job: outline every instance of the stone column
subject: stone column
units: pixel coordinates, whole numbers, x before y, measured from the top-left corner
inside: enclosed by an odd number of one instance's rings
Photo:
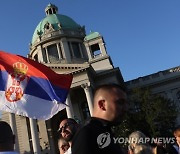
[[[39,135],[37,129],[37,124],[36,120],[35,120],[31,118],[29,118],[30,122],[30,126],[32,139],[33,149],[34,154],[40,154],[41,153],[40,144]]]
[[[66,59],[67,63],[70,63],[71,62],[71,58],[72,58],[70,54],[70,51],[67,40],[64,38],[61,39],[62,43],[61,42],[62,48],[61,47],[62,51],[63,52],[65,57],[64,58]]]
[[[84,89],[86,96],[88,105],[90,113],[91,117],[92,116],[93,110],[93,99],[92,90],[90,86],[90,83],[87,83],[80,86]]]
[[[66,100],[66,104],[69,106],[66,106],[67,117],[70,118],[74,118],[74,114],[72,105],[70,97],[70,96],[69,94]]]
[[[107,55],[107,53],[103,42],[99,43],[99,45],[100,51],[102,55]]]
[[[85,44],[84,44],[87,51],[88,56],[89,60],[92,60],[93,57],[89,46],[86,42]]]

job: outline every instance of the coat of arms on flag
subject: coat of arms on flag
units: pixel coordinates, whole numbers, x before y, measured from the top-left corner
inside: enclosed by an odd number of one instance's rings
[[[58,112],[66,107],[65,101],[67,97],[71,85],[72,79],[72,74],[58,74],[51,70],[51,69],[44,65],[27,58],[21,56],[8,53],[0,51],[0,106],[0,110],[9,112],[28,117],[30,118],[46,120],[50,118]]]
[[[8,75],[7,85],[5,93],[6,99],[10,102],[15,102],[19,100],[23,97],[24,91],[26,87],[29,80],[29,78],[26,74],[28,70],[28,66],[21,62],[17,62],[13,64],[13,69],[14,71]]]

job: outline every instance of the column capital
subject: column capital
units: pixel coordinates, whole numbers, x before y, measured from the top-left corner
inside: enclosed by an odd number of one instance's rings
[[[86,83],[85,83],[80,86],[85,90],[88,90],[90,86],[90,82]]]
[[[91,117],[92,116],[93,110],[93,99],[92,90],[90,84],[90,82],[86,83],[81,85],[81,86],[84,90],[86,96],[89,109],[90,113]]]

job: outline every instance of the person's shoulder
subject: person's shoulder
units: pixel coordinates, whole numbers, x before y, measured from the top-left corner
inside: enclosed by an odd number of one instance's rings
[[[87,121],[89,122],[85,123],[85,125],[80,128],[76,133],[73,139],[73,143],[75,140],[75,142],[80,141],[81,143],[82,140],[86,140],[87,142],[91,140],[94,136],[95,131],[94,124],[91,123],[91,121]],[[88,141],[87,139],[88,137]]]
[[[91,152],[92,148],[89,147],[92,147],[93,139],[94,135],[92,135],[92,131],[90,127],[89,128],[89,124],[87,124],[85,125],[78,130],[73,138],[72,145],[72,154],[86,154],[84,153],[89,154],[93,152]]]
[[[85,137],[90,135],[92,130],[91,127],[92,126],[88,124],[86,125],[85,125],[77,131],[76,135],[74,136],[79,136],[80,134],[81,137]]]
[[[173,145],[171,144],[167,144],[165,149],[167,153],[168,154],[172,154],[170,153],[176,154],[177,152]]]

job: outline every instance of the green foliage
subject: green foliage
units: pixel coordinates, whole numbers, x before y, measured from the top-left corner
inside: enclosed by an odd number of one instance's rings
[[[134,131],[139,130],[146,134],[147,136],[152,137],[167,137],[172,135],[172,131],[175,125],[175,123],[177,116],[178,111],[176,106],[173,101],[159,95],[152,95],[149,89],[134,89],[130,99],[129,102],[129,110],[125,119],[119,126],[114,129],[116,134],[122,137],[128,137],[130,133]]]

